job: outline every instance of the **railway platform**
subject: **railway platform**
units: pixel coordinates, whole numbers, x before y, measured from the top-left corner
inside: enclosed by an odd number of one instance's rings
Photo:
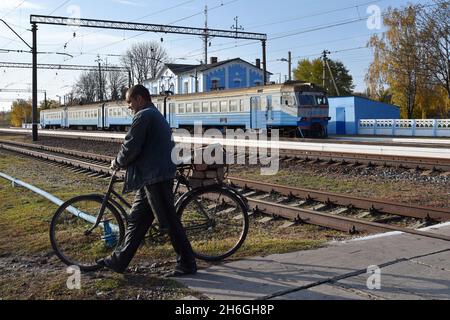
[[[344,299],[367,300],[411,300],[450,299],[450,242],[408,234],[389,233],[381,235],[341,242],[330,243],[325,247],[314,250],[250,258],[215,266],[200,271],[195,275],[176,279],[190,288],[202,293],[210,299],[233,300],[273,299],[292,300],[339,300]],[[450,222],[437,226],[426,228],[427,231],[444,235],[450,235]]]

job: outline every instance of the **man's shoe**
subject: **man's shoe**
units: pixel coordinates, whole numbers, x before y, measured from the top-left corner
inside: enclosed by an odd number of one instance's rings
[[[191,268],[183,268],[179,266],[176,266],[174,270],[169,272],[164,275],[164,277],[178,277],[183,276],[196,274],[197,270],[196,266]]]
[[[117,273],[123,274],[124,273],[126,269],[120,269],[111,264],[106,258],[102,258],[97,260],[96,261],[97,265],[98,265],[105,268],[109,269]]]

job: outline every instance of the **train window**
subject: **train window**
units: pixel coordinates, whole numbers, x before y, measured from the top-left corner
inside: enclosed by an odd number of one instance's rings
[[[192,103],[186,103],[186,113],[192,113]]]
[[[237,100],[230,100],[230,104],[229,102],[230,108],[230,112],[234,112],[238,111],[238,109]]]
[[[299,100],[301,105],[315,105],[314,96],[310,95],[299,95]]]
[[[178,105],[178,113],[182,114],[185,113],[185,105],[182,103]]]
[[[220,111],[218,109],[218,104],[215,100],[214,102],[211,102],[211,112],[216,112]]]
[[[226,101],[220,101],[220,111],[223,112],[227,112],[228,110],[228,102]]]
[[[200,102],[194,102],[194,113],[199,113],[201,112],[200,107]]]
[[[202,105],[202,112],[205,113],[209,112],[209,102],[203,102]]]
[[[316,99],[317,105],[327,105],[328,103],[327,98],[324,96],[316,96]]]
[[[240,111],[245,111],[245,101],[242,99],[239,100]]]

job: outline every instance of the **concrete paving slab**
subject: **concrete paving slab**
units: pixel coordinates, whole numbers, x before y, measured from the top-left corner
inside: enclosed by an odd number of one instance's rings
[[[411,261],[428,266],[434,269],[438,269],[443,270],[450,272],[450,251],[445,252],[412,259]]]
[[[397,288],[394,294],[382,294],[379,298],[388,298],[395,297],[409,299],[420,299],[422,295],[407,291],[402,295],[398,293],[404,283],[394,281],[401,271],[394,268],[395,265],[407,266],[408,273],[413,277],[414,272],[418,272],[417,278],[425,278],[427,267],[421,267],[419,263],[407,261],[413,258],[426,264],[434,264],[445,270],[437,270],[433,273],[427,273],[438,279],[444,278],[443,283],[435,283],[439,292],[428,296],[443,299],[447,293],[441,289],[441,285],[450,285],[446,277],[449,260],[447,254],[432,256],[437,252],[450,249],[450,242],[408,234],[402,234],[368,240],[338,243],[320,249],[259,257],[246,259],[216,266],[200,271],[195,276],[182,278],[178,280],[193,289],[201,292],[212,299],[257,299],[273,297],[278,295],[288,299],[301,299],[309,297],[331,297],[340,293],[346,298],[352,299],[354,293],[363,297],[368,294],[366,284],[367,279],[366,268],[371,265],[378,265],[388,272],[392,271],[392,275],[386,278],[386,285],[392,283],[392,292]],[[343,285],[353,287],[357,291],[343,294],[340,288],[331,288],[326,286],[335,283]],[[435,231],[443,234],[450,233],[450,225],[442,230]],[[421,288],[426,288],[426,284],[422,284]],[[433,278],[429,278],[431,284]],[[293,290],[298,291],[294,295]]]
[[[368,290],[366,283],[369,275],[361,275],[345,279],[337,283],[368,293],[373,293],[386,299],[406,300],[417,299],[450,299],[450,271],[431,265],[421,264],[413,260],[392,265],[381,269],[380,280],[381,289]],[[448,258],[450,252],[442,254],[433,255],[430,260]]]

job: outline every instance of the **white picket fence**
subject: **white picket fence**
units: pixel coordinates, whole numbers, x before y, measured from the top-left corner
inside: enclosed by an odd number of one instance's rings
[[[415,136],[438,137],[450,137],[450,119],[413,119],[409,120],[391,119],[363,119],[359,121],[358,130],[358,134],[363,135],[378,135],[401,136]]]

